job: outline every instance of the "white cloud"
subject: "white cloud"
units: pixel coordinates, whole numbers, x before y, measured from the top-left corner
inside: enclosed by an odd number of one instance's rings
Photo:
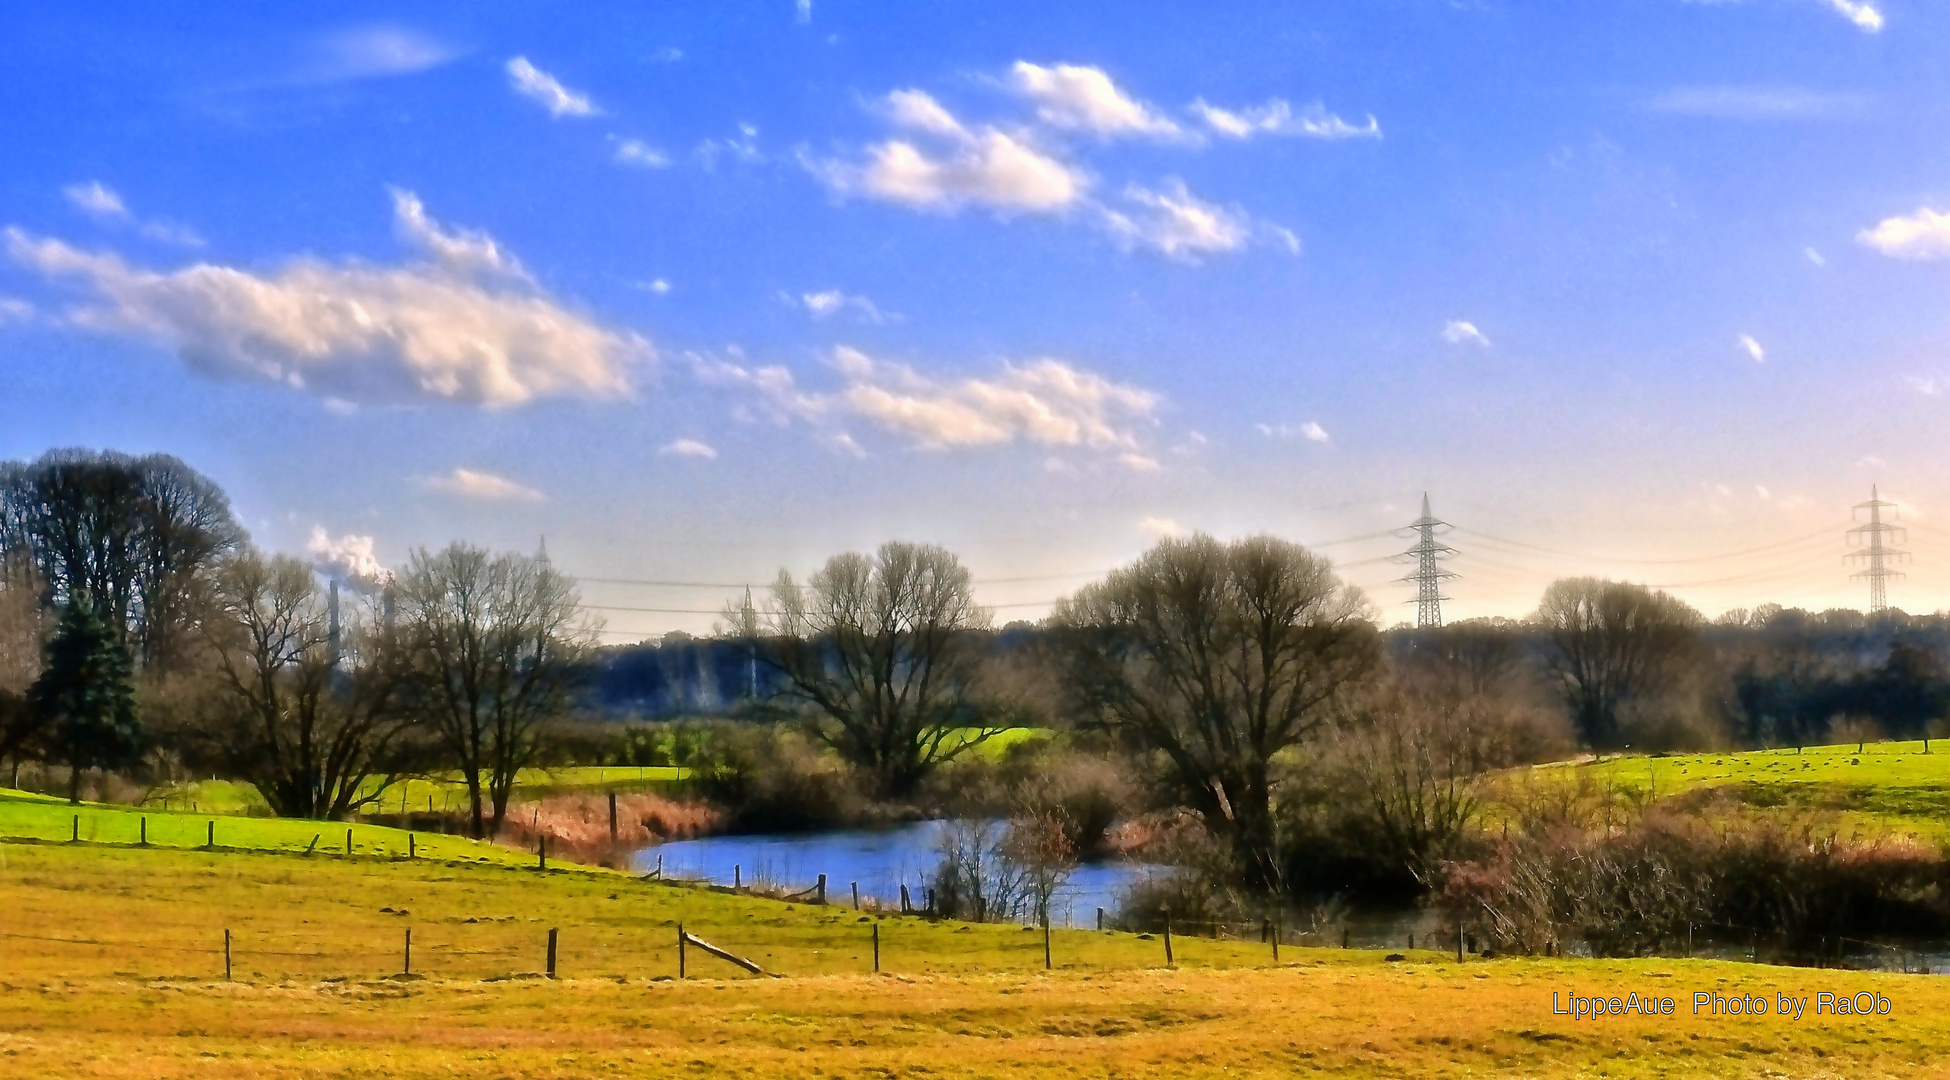
[[[334,539],[322,525],[313,525],[306,550],[312,558],[314,568],[325,576],[352,584],[363,591],[389,582],[393,575],[375,556],[373,536],[348,534]]]
[[[719,453],[711,446],[701,441],[687,438],[681,438],[665,445],[659,449],[659,454],[708,459],[716,459]]]
[[[658,278],[640,286],[657,295],[666,295],[672,290],[672,285],[667,279]]]
[[[864,296],[848,295],[837,289],[802,294],[794,300],[816,319],[823,319],[847,310],[854,310],[865,321],[876,324],[886,321],[886,317],[870,299]]]
[[[1810,262],[1819,267],[1825,267],[1827,264],[1826,260],[1821,253],[1811,246],[1804,248],[1804,255]]]
[[[140,234],[146,238],[168,243],[193,247],[200,246],[205,242],[192,229],[161,219],[139,220],[119,193],[97,180],[64,186],[61,190],[69,202],[98,221],[111,224],[134,224]]]
[[[423,479],[419,484],[425,489],[469,500],[493,502],[544,502],[544,495],[537,489],[489,472],[457,467],[447,474]]]
[[[1885,20],[1878,8],[1869,0],[1825,0],[1826,4],[1865,32],[1876,33],[1883,29]]]
[[[734,362],[694,357],[695,371],[704,381],[751,390],[780,417],[822,422],[862,421],[928,450],[1022,443],[1119,452],[1133,468],[1156,465],[1143,455],[1139,430],[1151,422],[1161,401],[1155,393],[1109,380],[1052,358],[1004,366],[998,376],[945,381],[924,376],[905,364],[878,361],[853,348],[835,348],[831,360],[844,385],[830,392],[804,390],[783,366],[748,367]]]
[[[1859,115],[1872,103],[1871,97],[1862,93],[1820,91],[1794,87],[1766,86],[1723,86],[1676,87],[1653,98],[1646,104],[1652,111],[1695,118],[1743,121],[1826,120]]]
[[[1298,437],[1313,442],[1326,444],[1331,442],[1331,436],[1321,425],[1312,420],[1296,426],[1284,424],[1275,425],[1260,423],[1254,425],[1256,429],[1269,438],[1289,438]]]
[[[1047,67],[1020,60],[1011,67],[1009,84],[1015,91],[1036,104],[1038,117],[1044,122],[1060,129],[1088,131],[1103,136],[1139,135],[1164,138],[1182,137],[1185,133],[1177,124],[1126,94],[1100,68],[1063,64]]]
[[[616,139],[615,160],[621,163],[646,168],[664,168],[670,165],[670,160],[665,153],[635,138]]]
[[[1171,177],[1156,191],[1132,184],[1122,195],[1131,208],[1131,213],[1101,207],[1103,226],[1125,247],[1147,247],[1174,258],[1192,260],[1201,254],[1237,250],[1249,242],[1257,229],[1252,219],[1241,210],[1222,207],[1202,200],[1193,195],[1180,180]],[[1298,240],[1287,230],[1267,227],[1290,251],[1298,250]]]
[[[333,81],[396,76],[417,73],[448,63],[459,53],[443,43],[412,30],[394,26],[379,25],[356,28],[327,35],[320,42],[322,64],[308,75],[314,81]]]
[[[1937,397],[1942,395],[1946,385],[1946,380],[1938,376],[1908,376],[1905,380],[1916,393],[1930,397]]]
[[[1186,531],[1175,519],[1165,517],[1145,516],[1136,521],[1136,528],[1140,531],[1161,538],[1173,538],[1185,535]]]
[[[943,146],[926,148],[911,139],[895,138],[868,147],[864,163],[806,160],[807,167],[836,193],[863,195],[920,209],[953,212],[971,203],[1005,213],[1062,211],[1080,200],[1090,184],[1087,175],[1028,142],[1026,136],[1007,133],[990,126],[971,131],[922,91],[907,90],[889,94],[885,108],[895,124],[935,137]]]
[[[1492,343],[1472,322],[1461,320],[1451,320],[1445,324],[1441,334],[1443,340],[1451,344],[1463,344],[1472,343],[1482,347],[1489,347]]]
[[[1737,340],[1738,346],[1756,363],[1764,363],[1766,358],[1765,351],[1760,343],[1750,335],[1740,334]]]
[[[127,220],[133,217],[120,195],[97,180],[86,183],[69,184],[61,190],[70,203],[92,216],[103,219]]]
[[[32,319],[36,309],[31,303],[17,298],[0,296],[0,326],[12,322],[22,322]]]
[[[560,118],[565,116],[584,117],[596,115],[599,111],[588,96],[570,90],[554,77],[536,67],[524,57],[518,55],[507,62],[506,68],[512,87],[519,93],[543,105],[553,117]]]
[[[1381,138],[1381,132],[1377,120],[1370,114],[1365,124],[1352,124],[1327,110],[1319,101],[1306,106],[1296,113],[1287,101],[1275,97],[1263,105],[1232,110],[1211,105],[1200,98],[1190,108],[1215,134],[1243,141],[1261,135],[1292,136],[1326,139],[1362,138]]]
[[[810,24],[812,18],[813,0],[795,0],[795,17],[797,24],[806,25]]]
[[[715,169],[719,158],[726,155],[739,162],[750,163],[761,160],[762,156],[756,146],[757,127],[749,123],[739,123],[736,137],[703,140],[692,153],[707,170]]]
[[[1772,495],[1769,489],[1762,485],[1755,485],[1756,496],[1762,501],[1771,501]]]
[[[1858,232],[1856,239],[1890,257],[1915,260],[1930,260],[1950,256],[1950,214],[1940,213],[1924,207],[1911,216],[1886,218],[1873,228]]]
[[[513,258],[485,233],[441,230],[409,192],[395,193],[396,221],[401,235],[429,253],[430,259],[398,266],[299,259],[268,275],[204,262],[164,273],[130,265],[116,254],[88,252],[9,227],[6,234],[11,259],[48,277],[77,280],[92,290],[96,302],[68,312],[75,324],[150,339],[174,347],[188,366],[208,375],[276,383],[347,401],[373,403],[440,400],[502,407],[554,395],[619,396],[630,391],[624,368],[652,352],[639,337],[613,333],[542,294]]]

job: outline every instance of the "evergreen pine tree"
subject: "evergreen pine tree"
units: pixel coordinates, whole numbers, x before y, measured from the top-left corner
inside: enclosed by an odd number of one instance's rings
[[[85,603],[72,603],[64,611],[48,650],[46,667],[30,691],[35,707],[45,724],[50,756],[70,767],[70,802],[79,802],[80,776],[86,768],[117,769],[133,764],[140,754],[142,731],[137,708],[132,657],[115,632]]]

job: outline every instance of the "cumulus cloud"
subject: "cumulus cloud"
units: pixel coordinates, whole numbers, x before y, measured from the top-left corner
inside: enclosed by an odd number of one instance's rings
[[[1175,519],[1165,517],[1145,516],[1136,521],[1136,528],[1140,531],[1159,538],[1173,538],[1185,535],[1186,531]]]
[[[1025,136],[990,127],[970,130],[924,91],[907,90],[891,93],[885,102],[888,115],[900,127],[932,137],[932,146],[907,138],[890,139],[867,148],[864,162],[808,159],[805,165],[835,193],[875,198],[921,209],[952,213],[971,203],[1004,213],[1061,211],[1081,200],[1090,183],[1086,174],[1031,144]]]
[[[701,441],[688,438],[681,438],[664,445],[658,450],[659,454],[708,459],[715,459],[719,456],[716,449]]]
[[[1442,340],[1451,344],[1473,344],[1483,347],[1489,347],[1491,342],[1472,322],[1461,320],[1450,320],[1444,327],[1441,333]]]
[[[468,500],[494,502],[542,502],[545,497],[539,490],[493,473],[461,467],[457,467],[450,472],[441,476],[425,478],[419,485],[428,490]]]
[[[845,311],[852,311],[867,322],[878,324],[886,321],[886,317],[870,299],[864,296],[846,294],[837,288],[823,291],[800,294],[797,298],[787,297],[796,304],[803,307],[815,320],[822,320]]]
[[[1738,346],[1756,363],[1764,363],[1766,356],[1765,351],[1760,343],[1750,335],[1742,334],[1738,337]]]
[[[670,165],[670,160],[665,153],[635,138],[624,138],[616,140],[615,160],[621,163],[644,168],[664,168]]]
[[[1911,216],[1886,218],[1875,226],[1858,233],[1856,239],[1890,257],[1914,260],[1931,260],[1950,256],[1950,214],[1940,213],[1924,207]]]
[[[703,381],[750,390],[778,416],[827,423],[864,422],[924,449],[939,450],[1025,443],[1049,447],[1091,449],[1122,455],[1133,468],[1156,467],[1143,452],[1141,430],[1152,422],[1161,401],[1155,393],[1112,381],[1055,359],[1005,364],[998,376],[947,381],[925,376],[907,365],[876,360],[855,348],[838,347],[830,362],[843,383],[837,390],[815,391],[802,388],[789,370],[779,366],[750,367],[731,361],[695,358],[695,368]]]
[[[306,548],[316,570],[324,576],[365,589],[381,586],[391,581],[392,573],[375,557],[375,542],[373,536],[348,534],[334,539],[322,525],[314,525]]]
[[[539,69],[523,56],[517,56],[508,61],[505,68],[509,76],[511,85],[516,92],[537,102],[547,109],[552,117],[584,117],[596,115],[599,111],[588,96],[570,90],[553,76]]]
[[[1011,67],[1008,82],[1012,89],[1035,104],[1039,119],[1055,128],[1084,131],[1107,137],[1135,135],[1162,138],[1183,137],[1181,126],[1125,93],[1099,68],[1066,64],[1047,67],[1020,60]]]
[[[5,232],[11,259],[50,278],[74,280],[92,291],[94,301],[69,311],[69,321],[104,331],[142,337],[173,347],[192,369],[217,377],[273,382],[349,402],[380,403],[436,400],[505,407],[547,395],[616,396],[629,392],[625,368],[651,351],[639,337],[612,332],[555,302],[536,286],[514,258],[483,232],[442,229],[409,192],[395,194],[395,220],[400,234],[428,257],[398,267],[300,258],[269,274],[203,262],[166,273],[131,265],[116,254],[86,251],[10,227]]]
[[[1238,140],[1246,140],[1262,135],[1293,136],[1324,139],[1381,138],[1381,131],[1376,118],[1369,114],[1365,124],[1353,124],[1330,112],[1319,101],[1308,105],[1297,112],[1283,99],[1273,98],[1263,105],[1232,110],[1211,105],[1201,99],[1194,102],[1190,110],[1217,135]]]

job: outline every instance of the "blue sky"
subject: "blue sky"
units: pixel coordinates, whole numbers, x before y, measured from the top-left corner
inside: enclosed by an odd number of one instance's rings
[[[785,3],[727,5],[117,5],[10,3],[0,24],[0,456],[80,444],[177,453],[225,485],[260,545],[350,562],[453,539],[548,549],[606,610],[612,640],[709,626],[728,589],[892,537],[942,541],[964,554],[1000,620],[1041,615],[1047,603],[1171,531],[1274,532],[1324,547],[1391,622],[1411,612],[1389,554],[1424,489],[1458,530],[1451,616],[1527,613],[1552,577],[1597,572],[1667,586],[1709,612],[1763,602],[1860,606],[1841,531],[1873,482],[1900,505],[1916,560],[1890,600],[1913,611],[1950,606],[1950,487],[1945,459],[1950,233],[1950,10],[1915,0],[1621,0],[1575,4],[1383,0],[1295,5]]]

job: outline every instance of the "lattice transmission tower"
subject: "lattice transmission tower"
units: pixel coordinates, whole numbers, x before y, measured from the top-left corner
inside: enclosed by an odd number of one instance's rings
[[[1447,598],[1441,592],[1443,581],[1457,578],[1457,574],[1442,567],[1441,561],[1455,554],[1456,550],[1440,542],[1436,530],[1450,528],[1449,524],[1432,516],[1428,496],[1424,492],[1421,516],[1408,527],[1416,541],[1402,556],[1416,560],[1416,572],[1397,581],[1403,583],[1414,583],[1417,587],[1417,614],[1416,627],[1421,628],[1439,628],[1442,624],[1441,602]]]
[[[1908,558],[1910,553],[1888,546],[1884,537],[1901,532],[1906,543],[1906,529],[1882,521],[1882,509],[1895,509],[1897,504],[1880,500],[1877,488],[1872,484],[1872,499],[1853,507],[1852,520],[1865,508],[1869,514],[1869,523],[1848,529],[1847,535],[1851,541],[1865,543],[1865,549],[1851,554],[1847,558],[1866,560],[1866,569],[1850,576],[1852,580],[1861,579],[1868,581],[1870,593],[1869,614],[1884,612],[1887,606],[1886,580],[1905,577],[1901,572],[1890,569],[1890,564]]]

